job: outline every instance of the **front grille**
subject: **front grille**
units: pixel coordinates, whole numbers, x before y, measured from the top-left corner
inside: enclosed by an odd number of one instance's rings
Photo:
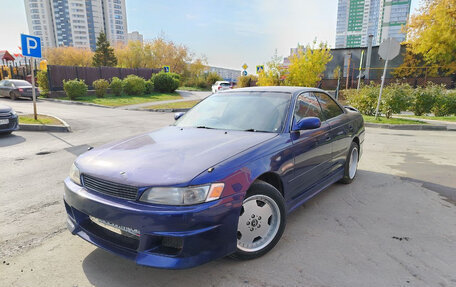
[[[86,175],[83,174],[82,177],[83,186],[90,190],[111,196],[128,200],[136,200],[138,192],[138,188],[131,186],[112,182]]]
[[[9,121],[9,123],[8,124],[0,125],[0,130],[3,129],[12,129],[16,127],[17,123],[17,118],[10,117],[6,117]],[[6,119],[2,117],[1,117],[0,118],[1,119]]]

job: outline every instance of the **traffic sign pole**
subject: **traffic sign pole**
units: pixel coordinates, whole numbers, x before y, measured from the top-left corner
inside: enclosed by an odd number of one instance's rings
[[[35,68],[35,61],[32,60],[31,67],[32,67],[31,71],[32,77],[31,75],[32,91],[33,103],[34,115],[34,119],[37,120],[37,116],[36,99],[35,82],[35,74],[34,76]]]
[[[379,95],[378,101],[376,109],[375,117],[376,121],[378,117],[379,108],[381,100],[382,94],[382,92],[384,85],[386,74],[387,67],[388,63],[388,58],[385,62],[385,65],[382,78],[380,90]]]
[[[361,79],[362,65],[363,63],[364,49],[361,54],[360,64],[359,68],[358,81],[357,90],[359,90],[360,86]]]

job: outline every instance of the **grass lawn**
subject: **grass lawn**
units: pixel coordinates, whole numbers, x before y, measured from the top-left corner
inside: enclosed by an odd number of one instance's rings
[[[145,108],[148,109],[182,109],[191,108],[195,105],[201,101],[199,100],[194,100],[190,101],[185,101],[170,103],[161,104],[157,105],[153,105]]]
[[[447,116],[443,117],[429,116],[424,116],[406,115],[396,115],[402,117],[407,117],[423,119],[436,120],[447,121],[456,122],[456,116]]]
[[[376,119],[375,121],[375,116],[369,116],[363,115],[364,121],[368,123],[388,124],[402,125],[411,124],[426,124],[425,122],[413,120],[405,119],[392,118],[388,119],[384,117],[378,117],[377,121]]]
[[[211,91],[211,89],[209,88],[192,87],[191,87],[184,86],[180,87],[179,86],[178,90],[193,91]]]
[[[36,120],[34,119],[34,115],[32,114],[27,114],[25,115],[19,115],[19,123],[22,124],[32,124],[51,125],[63,125],[60,121],[55,118],[50,116],[40,115],[38,113],[38,119]]]
[[[130,96],[126,95],[116,96],[111,94],[107,95],[103,98],[98,98],[95,96],[89,96],[87,95],[83,97],[77,98],[76,101],[91,103],[108,106],[112,106],[114,107],[121,106],[138,104],[147,102],[151,102],[168,100],[172,100],[183,99],[177,92],[171,93],[167,93],[153,92],[155,93],[139,96]],[[58,98],[64,100],[70,100],[66,97],[64,98]]]

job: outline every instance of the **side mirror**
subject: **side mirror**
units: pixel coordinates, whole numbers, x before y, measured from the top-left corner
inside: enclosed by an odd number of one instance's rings
[[[321,122],[319,118],[315,117],[307,117],[300,120],[296,123],[295,123],[293,127],[293,131],[304,130],[315,129],[320,127],[321,126]]]
[[[174,114],[174,119],[177,120],[182,117],[185,113],[183,112],[178,112]]]

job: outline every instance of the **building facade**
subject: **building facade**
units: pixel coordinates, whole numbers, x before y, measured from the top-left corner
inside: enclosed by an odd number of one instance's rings
[[[80,48],[88,48],[95,50],[97,37],[100,32],[104,32],[112,45],[127,42],[127,24],[125,4],[125,0],[24,0],[29,30],[30,34],[41,37],[43,47],[49,47],[72,46]]]
[[[240,75],[241,77],[241,70],[230,69],[217,67],[209,66],[208,67],[208,72],[212,72],[216,73],[222,78],[226,81],[233,82],[237,82],[237,79]]]
[[[134,32],[128,33],[128,41],[138,41],[142,43],[143,43],[143,35],[141,34],[137,31],[132,31]]]
[[[373,35],[373,45],[379,45],[383,40],[391,37],[401,42],[405,40],[405,34],[401,29],[407,22],[409,16],[411,0],[338,0],[338,8],[336,34],[336,48],[366,47],[369,35]]]

